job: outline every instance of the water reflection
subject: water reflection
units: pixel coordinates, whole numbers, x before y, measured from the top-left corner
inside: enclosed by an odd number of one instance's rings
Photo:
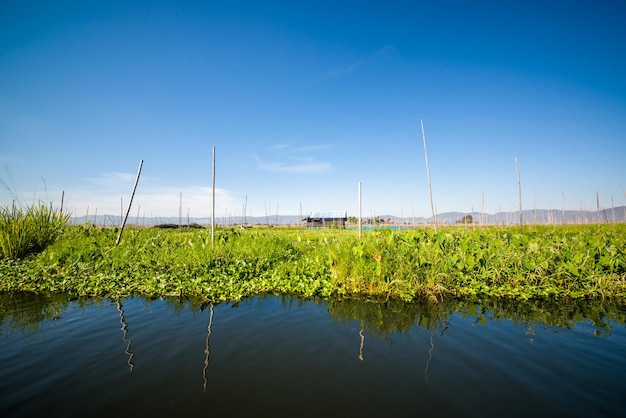
[[[122,341],[127,342],[127,346],[125,350],[125,354],[129,357],[127,363],[130,368],[130,372],[133,372],[134,364],[132,360],[135,354],[130,351],[131,341],[129,338],[127,341],[128,326],[125,320],[124,315],[124,311],[122,307],[122,303],[118,301],[116,305],[119,313],[121,328],[123,332]]]
[[[68,306],[69,302],[67,295],[53,295],[42,293],[18,292],[4,293],[0,292],[0,335],[4,332],[12,332],[16,331],[27,332],[32,332],[36,331],[41,323],[46,320],[57,320]]]
[[[361,339],[359,353],[359,357],[358,355],[359,360],[363,361],[364,359],[363,351],[364,345],[364,340],[363,329],[360,329],[359,334]]]
[[[610,336],[613,324],[626,324],[626,305],[616,301],[596,301],[574,300],[546,301],[513,301],[502,299],[483,299],[479,301],[472,301],[448,299],[435,304],[428,302],[405,303],[398,301],[389,301],[379,302],[368,300],[347,300],[323,301],[317,302],[328,306],[329,312],[335,320],[346,323],[356,320],[364,325],[364,330],[379,338],[385,338],[391,334],[407,332],[412,326],[417,325],[428,330],[433,330],[439,327],[443,328],[444,332],[451,316],[458,314],[464,318],[472,318],[477,325],[486,325],[488,321],[508,320],[518,324],[527,325],[531,330],[535,327],[552,327],[570,329],[584,321],[590,321],[595,328],[594,335],[606,337]]]
[[[210,361],[210,350],[209,339],[211,334],[211,330],[213,321],[214,310],[213,305],[210,305],[210,312],[209,323],[207,329],[207,334],[205,342],[205,348],[204,352],[205,354],[204,367],[202,371],[203,381],[203,390],[206,391],[207,385],[207,381],[206,372],[208,368]]]
[[[110,416],[123,408],[128,415],[189,416],[204,409],[218,416],[403,416],[417,404],[425,416],[527,416],[531,412],[537,416],[618,416],[626,407],[620,388],[626,371],[623,349],[626,345],[625,305],[608,301],[519,302],[500,300],[459,301],[446,300],[437,304],[363,300],[304,300],[292,297],[260,296],[234,304],[209,305],[194,300],[129,298],[122,300],[96,299],[71,299],[64,295],[0,294],[0,416],[35,416],[62,408],[64,416]],[[119,329],[126,348],[121,351]],[[33,381],[34,373],[45,377]]]
[[[626,324],[626,306],[623,302],[606,300],[596,301],[574,300],[544,301],[511,301],[503,299],[485,299],[474,301],[448,299],[435,304],[427,302],[406,303],[399,301],[387,301],[381,302],[359,299],[347,299],[331,300],[315,299],[309,302],[325,307],[335,321],[346,324],[356,321],[360,324],[360,336],[363,343],[363,333],[367,332],[375,337],[384,339],[391,335],[405,332],[416,325],[430,331],[440,328],[445,330],[451,316],[456,315],[473,320],[476,325],[486,325],[488,321],[508,320],[527,327],[526,335],[531,339],[537,328],[550,329],[556,333],[560,329],[570,329],[585,321],[592,324],[594,336],[610,337],[613,326]],[[19,330],[26,332],[36,331],[44,321],[59,319],[71,303],[83,307],[105,299],[77,299],[62,295],[37,294],[25,292],[0,292],[0,333]],[[164,300],[177,313],[187,310],[197,313],[204,311],[207,305],[188,300],[169,298]],[[127,337],[128,329],[122,302],[116,301],[117,308],[123,333],[122,341],[128,342],[126,352],[129,357],[129,366],[133,369],[132,360],[134,355],[130,350],[131,340]],[[301,306],[308,301],[290,297],[282,297],[283,306]],[[214,308],[211,304],[207,341],[210,334]],[[261,304],[265,296],[258,296]]]

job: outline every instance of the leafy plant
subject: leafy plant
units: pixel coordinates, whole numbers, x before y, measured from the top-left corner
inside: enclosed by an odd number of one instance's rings
[[[365,231],[361,240],[350,230],[307,230],[283,228],[261,229],[217,228],[214,244],[208,229],[129,228],[121,245],[115,245],[116,230],[85,225],[64,228],[62,237],[34,256],[19,260],[0,260],[0,290],[44,291],[116,297],[130,295],[196,297],[211,301],[238,300],[251,295],[269,293],[327,297],[441,301],[452,298],[504,298],[517,301],[568,298],[581,299],[626,298],[626,225],[529,227],[522,232],[517,228],[429,228],[401,231],[383,230]]]

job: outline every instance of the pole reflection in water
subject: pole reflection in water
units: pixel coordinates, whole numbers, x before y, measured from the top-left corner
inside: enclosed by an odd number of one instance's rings
[[[210,361],[210,352],[209,339],[211,332],[213,318],[214,310],[212,304],[210,307],[210,316],[209,323],[207,329],[207,336],[205,342],[205,348],[204,352],[206,356],[205,355],[204,367],[202,372],[203,376],[203,390],[206,391],[207,383],[206,372],[208,368]]]
[[[64,417],[112,416],[122,408],[128,416],[191,416],[198,411],[209,411],[216,416],[362,416],[404,416],[419,404],[423,415],[435,417],[460,416],[501,416],[503,410],[511,418],[526,417],[530,410],[537,418],[563,416],[624,416],[626,401],[622,390],[626,367],[626,310],[623,303],[578,301],[556,304],[541,301],[523,302],[447,300],[435,305],[419,301],[410,303],[333,299],[304,300],[287,297],[259,296],[233,304],[199,306],[195,300],[129,298],[68,300],[68,295],[0,293],[0,417],[51,415],[49,411],[63,411]],[[135,342],[147,344],[139,369],[134,374],[130,327],[124,315],[127,307],[132,310]],[[117,304],[122,343],[112,338],[111,308]],[[212,335],[215,310],[224,317],[217,336]],[[368,364],[364,361],[365,332],[368,336]],[[122,360],[129,361],[132,373],[125,374]],[[211,367],[211,393],[208,389],[208,367]]]
[[[121,303],[118,300],[117,305],[117,309],[120,314],[120,318],[121,328],[123,332],[122,341],[127,341],[127,346],[125,350],[125,354],[129,356],[127,364],[128,364],[130,368],[130,372],[132,372],[134,367],[133,358],[135,354],[130,351],[131,341],[130,339],[127,340],[128,327],[125,321],[123,308]]]
[[[434,330],[431,330],[430,335],[430,342],[431,346],[428,352],[429,352],[429,356],[424,370],[425,380],[427,384],[429,383],[428,378],[428,371],[429,365],[432,359],[432,352],[434,348],[433,331]]]
[[[359,333],[359,334],[361,338],[360,347],[359,358],[362,362],[364,359],[363,351],[364,345],[364,340],[363,329],[361,329]]]
[[[433,335],[434,337],[434,328],[430,326],[430,344],[431,346],[428,352],[429,354],[428,359],[426,363],[425,370],[424,369],[425,380],[427,384],[429,383],[428,376],[428,371],[430,363],[432,359],[432,353],[435,347],[434,340]],[[441,338],[442,337],[448,329],[450,324],[447,320],[443,324],[444,326],[440,334]]]

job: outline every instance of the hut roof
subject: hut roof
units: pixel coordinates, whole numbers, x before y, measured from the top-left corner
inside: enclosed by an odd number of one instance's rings
[[[308,218],[311,219],[347,219],[347,212],[342,212],[337,211],[333,212],[314,212],[310,214]]]

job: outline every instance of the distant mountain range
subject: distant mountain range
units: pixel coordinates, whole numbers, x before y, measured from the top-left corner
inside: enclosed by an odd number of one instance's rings
[[[626,222],[626,205],[598,211],[554,210],[548,210],[542,209],[522,211],[522,220],[524,224],[559,224],[563,223],[572,224],[599,223]],[[437,224],[455,224],[466,216],[471,216],[475,224],[500,225],[508,225],[519,224],[520,218],[519,210],[512,212],[500,212],[493,214],[477,212],[449,212],[436,215]],[[241,216],[225,217],[215,217],[216,225],[299,225],[304,223],[299,216],[287,215],[247,217],[245,219]],[[211,217],[180,218],[176,217],[138,217],[130,216],[127,221],[127,225],[151,226],[168,224],[185,226],[190,224],[211,225]],[[116,226],[121,224],[121,217],[117,215],[98,215],[96,216],[84,216],[70,218],[70,224],[83,224],[87,222],[101,226]],[[432,218],[418,217],[400,217],[392,215],[378,215],[376,216],[387,224],[432,224]],[[364,217],[362,222],[366,222],[372,217]]]

